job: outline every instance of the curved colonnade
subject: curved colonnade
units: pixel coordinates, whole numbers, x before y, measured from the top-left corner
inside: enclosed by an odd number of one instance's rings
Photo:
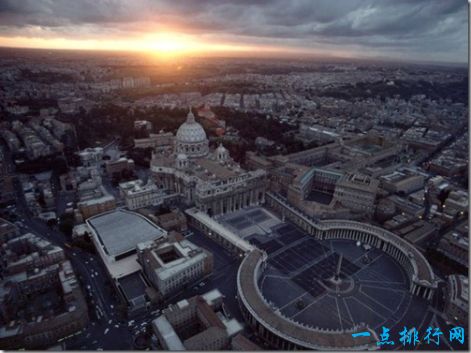
[[[425,299],[430,300],[437,287],[438,282],[429,263],[420,251],[416,249],[413,245],[391,232],[379,227],[364,223],[347,220],[317,220],[304,214],[298,209],[292,206],[280,196],[270,193],[266,193],[266,201],[269,206],[280,214],[283,219],[288,219],[313,236],[318,239],[324,240],[333,239],[348,239],[354,241],[360,241],[383,251],[391,256],[403,266],[409,276],[410,282],[410,292]]]
[[[263,296],[258,286],[258,281],[266,265],[266,254],[262,251],[256,249],[247,253],[239,268],[237,279],[238,300],[245,319],[258,335],[264,339],[271,345],[283,350],[302,349],[330,350],[376,349],[377,335],[374,331],[363,324],[348,330],[327,330],[308,326],[294,321],[284,316],[267,302]],[[283,219],[288,219],[316,238],[324,240],[333,239],[348,239],[354,241],[360,241],[382,250],[398,261],[408,274],[410,281],[410,292],[427,300],[431,299],[437,287],[437,280],[430,265],[423,255],[412,245],[403,239],[390,232],[378,227],[354,221],[340,220],[320,221],[306,215],[292,206],[280,196],[270,193],[266,193],[266,204],[279,213]],[[352,338],[351,332],[370,331],[370,337],[362,337]]]

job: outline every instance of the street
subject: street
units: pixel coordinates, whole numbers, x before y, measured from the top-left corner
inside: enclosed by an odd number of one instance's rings
[[[95,254],[91,254],[78,248],[71,247],[65,236],[55,228],[51,228],[44,222],[33,217],[28,208],[22,192],[20,181],[16,178],[15,185],[17,203],[16,212],[23,224],[21,228],[22,232],[32,232],[63,248],[67,257],[71,262],[75,272],[82,285],[82,290],[89,304],[90,326],[80,334],[69,338],[65,340],[67,349],[86,349],[95,350],[99,348],[108,349],[132,349],[132,335],[126,324],[120,324],[115,310],[119,303],[112,294],[111,288],[106,288],[107,276],[106,271],[99,257]],[[109,330],[105,335],[105,329]]]

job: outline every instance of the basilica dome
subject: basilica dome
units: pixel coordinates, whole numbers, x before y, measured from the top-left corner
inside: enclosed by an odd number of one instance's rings
[[[186,154],[189,158],[196,157],[201,157],[206,155],[209,151],[209,142],[207,138],[206,134],[203,128],[200,124],[196,122],[193,114],[190,109],[185,122],[181,125],[177,131],[176,135],[176,139],[175,152],[178,154],[182,153]]]
[[[190,112],[188,113],[186,122],[181,125],[176,133],[176,137],[178,142],[189,143],[194,143],[206,141],[207,137],[205,132],[203,128],[199,123],[195,121],[195,118],[193,114],[190,109]]]

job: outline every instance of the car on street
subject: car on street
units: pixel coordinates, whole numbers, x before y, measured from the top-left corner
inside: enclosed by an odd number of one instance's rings
[[[190,236],[194,234],[192,231],[186,230],[188,231],[184,231],[183,234],[186,238],[187,237]]]

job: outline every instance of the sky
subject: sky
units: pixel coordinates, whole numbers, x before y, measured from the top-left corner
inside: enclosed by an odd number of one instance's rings
[[[0,46],[63,49],[88,49],[148,51],[163,55],[207,55],[236,54],[249,56],[306,55],[369,58],[383,58],[414,61],[467,62],[468,40],[468,4],[465,0],[246,0],[41,0],[0,0]]]

